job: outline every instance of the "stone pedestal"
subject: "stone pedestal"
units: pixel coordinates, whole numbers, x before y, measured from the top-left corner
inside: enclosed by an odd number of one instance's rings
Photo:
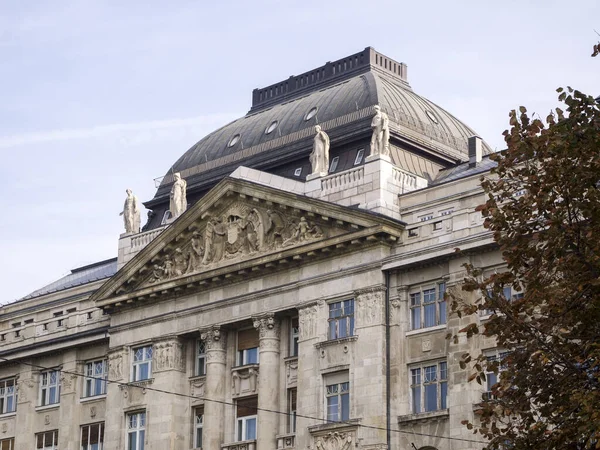
[[[279,381],[280,363],[280,324],[271,313],[253,318],[254,326],[259,332],[259,353],[258,411],[258,415],[257,449],[275,449],[277,444],[274,432],[279,429],[280,414],[267,411],[277,411],[279,407],[279,395],[280,385]]]
[[[201,338],[206,344],[207,361],[206,374],[206,388],[205,390],[207,398],[214,401],[206,400],[204,410],[203,448],[210,449],[220,449],[221,445],[224,441],[224,403],[218,402],[225,402],[225,383],[227,378],[226,369],[226,334],[221,331],[219,327],[214,327],[202,331]]]

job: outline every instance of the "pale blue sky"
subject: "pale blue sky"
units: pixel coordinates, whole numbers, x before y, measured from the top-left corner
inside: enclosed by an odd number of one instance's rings
[[[507,126],[507,111],[522,104],[544,116],[556,102],[555,87],[569,85],[594,95],[600,95],[600,60],[589,57],[600,29],[600,1],[558,1],[351,1],[184,1],[0,0],[0,190],[4,207],[0,230],[0,302],[12,301],[68,273],[72,268],[115,256],[122,223],[119,213],[128,186],[144,201],[154,195],[153,178],[163,175],[175,160],[205,134],[248,111],[252,88],[265,86],[371,46],[394,59],[408,63],[408,78],[415,91],[444,107],[478,131],[494,147],[503,148],[502,132]]]

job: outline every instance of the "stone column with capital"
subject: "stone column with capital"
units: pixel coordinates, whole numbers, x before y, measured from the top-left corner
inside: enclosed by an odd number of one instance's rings
[[[280,323],[271,312],[264,315],[253,317],[254,326],[259,332],[259,364],[258,387],[258,416],[257,449],[275,449],[277,445],[275,437],[279,428],[280,415],[266,410],[277,411],[279,408],[279,398],[280,384],[279,380],[280,366]]]
[[[226,333],[217,326],[215,326],[201,331],[201,339],[206,343],[206,378],[205,391],[207,399],[216,401],[205,401],[204,412],[203,448],[212,449],[220,449],[221,445],[224,441],[224,403],[218,402],[225,402],[226,382],[227,377],[226,368]]]

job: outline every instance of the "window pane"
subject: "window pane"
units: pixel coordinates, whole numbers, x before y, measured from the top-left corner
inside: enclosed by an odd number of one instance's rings
[[[246,350],[247,354],[247,359],[246,364],[257,364],[258,362],[258,348],[253,348]]]
[[[431,303],[435,302],[435,289],[431,289],[423,291],[423,302],[424,304]]]
[[[137,450],[137,433],[135,432],[131,432],[130,434],[129,432],[128,449],[129,450]]]
[[[247,419],[246,422],[246,440],[252,440],[256,439],[256,420],[257,419],[253,418],[251,419]]]
[[[430,411],[434,411],[438,409],[437,404],[437,384],[431,384],[429,385],[425,385],[425,410],[426,412]]]
[[[440,400],[441,405],[441,409],[446,409],[447,407],[447,382],[441,382],[440,385],[440,390],[441,402]]]
[[[410,294],[411,306],[416,306],[420,305],[420,293],[412,293],[414,294]]]
[[[341,395],[341,421],[345,421],[349,420],[349,407],[350,409],[349,402],[350,398],[349,394],[345,394]]]
[[[149,378],[149,370],[148,363],[143,363],[138,366],[139,368],[139,380],[144,380]]]
[[[144,450],[145,440],[145,430],[140,430],[139,433],[139,450]]]
[[[347,321],[344,317],[344,319],[340,319],[339,318],[338,323],[339,330],[337,338],[343,338],[348,336],[347,331]]]
[[[329,339],[336,339],[337,337],[336,328],[337,330],[336,324],[337,326],[337,321],[334,320],[329,322]]]
[[[424,327],[431,327],[436,325],[436,307],[435,303],[428,303],[430,304],[425,304],[424,309]]]
[[[411,309],[411,319],[412,329],[420,329],[421,327],[421,312],[420,307],[415,308]]]
[[[446,301],[441,301],[439,304],[439,310],[440,324],[445,324],[447,321],[446,305]]]
[[[421,390],[419,386],[412,388],[413,409],[413,413],[417,413],[421,412]]]
[[[338,395],[331,397],[327,397],[327,420],[330,421],[338,421]]]

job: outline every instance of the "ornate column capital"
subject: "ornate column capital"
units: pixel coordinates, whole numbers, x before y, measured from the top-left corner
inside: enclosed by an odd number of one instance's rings
[[[253,317],[253,325],[259,332],[260,341],[259,342],[261,352],[268,351],[272,351],[279,352],[280,328],[280,321],[274,317],[274,313],[268,313]]]
[[[201,340],[205,342],[207,355],[207,363],[215,362],[225,364],[226,350],[226,333],[222,330],[220,326],[212,326],[201,330]]]

